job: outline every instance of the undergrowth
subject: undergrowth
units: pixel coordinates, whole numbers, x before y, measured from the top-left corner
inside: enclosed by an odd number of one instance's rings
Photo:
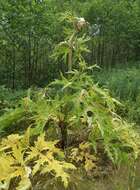
[[[70,163],[64,161],[64,154],[61,150],[56,147],[57,141],[45,141],[45,134],[38,136],[37,141],[36,139],[33,143],[30,139],[30,129],[28,129],[25,134],[21,136],[17,134],[10,135],[6,138],[1,140],[0,149],[0,172],[1,170],[0,177],[0,189],[14,189],[19,190],[24,189],[28,189],[32,187],[32,181],[34,176],[37,175],[41,175],[43,176],[47,174],[58,179],[60,178],[64,184],[64,188],[68,186],[68,181],[70,177],[66,170],[73,169],[71,170],[76,169],[74,165]]]
[[[102,86],[106,87],[106,88],[110,89],[111,94],[122,102],[124,106],[123,106],[118,110],[121,115],[126,118],[131,122],[133,122],[139,124],[140,122],[139,117],[140,119],[140,111],[139,107],[140,103],[140,77],[139,72],[140,74],[140,69],[135,66],[130,68],[129,69],[129,65],[127,68],[120,68],[122,69],[115,68],[110,70],[110,71],[101,69],[100,72],[96,72],[95,76],[96,81]]]

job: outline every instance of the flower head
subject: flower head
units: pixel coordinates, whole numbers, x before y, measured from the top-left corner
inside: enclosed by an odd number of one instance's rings
[[[75,26],[78,31],[79,31],[86,26],[87,26],[88,22],[87,23],[83,17],[80,18],[76,18]]]

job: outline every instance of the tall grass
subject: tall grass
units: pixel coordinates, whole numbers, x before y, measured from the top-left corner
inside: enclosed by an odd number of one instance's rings
[[[140,68],[135,66],[134,67],[120,68],[114,68],[110,70],[100,70],[100,71],[95,73],[95,78],[101,86],[103,86],[110,89],[111,94],[118,99],[124,104],[125,109],[122,111],[125,116],[131,121],[138,123],[140,123]]]

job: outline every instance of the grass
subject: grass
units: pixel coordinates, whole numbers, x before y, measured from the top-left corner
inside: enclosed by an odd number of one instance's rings
[[[123,68],[114,68],[110,70],[101,70],[95,73],[94,73],[96,81],[98,81],[99,85],[109,89],[113,97],[114,97],[121,101],[124,105],[124,107],[120,109],[119,110],[119,114],[120,114],[128,119],[129,121],[134,122],[139,124],[140,122],[139,117],[140,119],[140,107],[139,109],[140,101],[140,68],[135,66],[131,67]]]

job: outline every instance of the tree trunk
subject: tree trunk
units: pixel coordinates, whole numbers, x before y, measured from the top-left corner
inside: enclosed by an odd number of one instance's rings
[[[15,79],[16,67],[15,69],[16,65],[16,58],[15,45],[13,45],[13,46],[12,50],[13,48],[12,53],[12,89],[15,89]]]

